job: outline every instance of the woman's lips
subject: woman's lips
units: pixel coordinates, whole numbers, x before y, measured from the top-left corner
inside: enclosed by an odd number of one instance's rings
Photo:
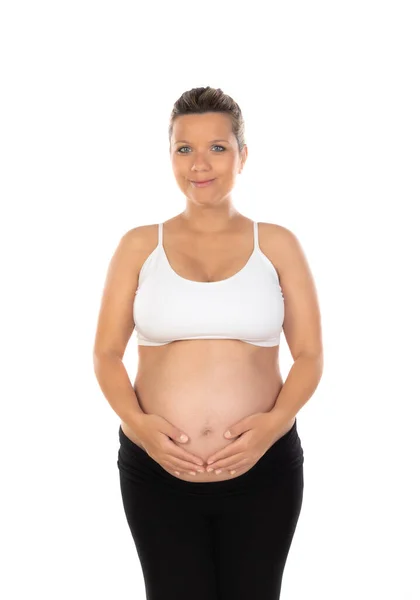
[[[215,179],[213,179],[201,182],[190,181],[196,187],[206,187],[211,184],[214,180]]]

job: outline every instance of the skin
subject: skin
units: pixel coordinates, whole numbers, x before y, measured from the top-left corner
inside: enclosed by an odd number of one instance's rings
[[[182,215],[184,225],[192,230],[203,233],[209,233],[227,228],[231,220],[240,215],[233,205],[232,193],[237,177],[242,171],[248,156],[248,149],[245,144],[240,153],[236,138],[232,131],[231,120],[226,114],[213,112],[201,114],[184,115],[175,119],[170,144],[170,158],[175,179],[186,200],[186,208]],[[217,178],[210,187],[198,189],[189,180],[205,180]],[[218,141],[211,145],[210,140],[225,140]],[[181,141],[186,140],[188,145]]]
[[[185,480],[198,482],[227,479],[243,474],[253,466],[249,460],[236,462],[232,460],[216,461],[224,466],[221,473],[201,472],[194,460],[198,457],[204,462],[234,442],[224,439],[224,431],[248,416],[271,411],[283,384],[278,361],[279,347],[258,347],[235,340],[199,340],[182,340],[158,347],[138,346],[138,368],[133,387],[144,413],[160,415],[189,436],[189,442],[183,444],[175,440],[161,464],[171,474]],[[186,200],[185,211],[164,222],[164,249],[173,270],[181,276],[195,282],[217,282],[232,276],[243,268],[251,252],[252,220],[238,212],[232,203],[232,193],[237,177],[243,170],[248,154],[247,146],[240,151],[228,116],[219,112],[181,116],[175,120],[170,145],[170,158],[175,179]],[[283,331],[294,360],[303,353],[318,354],[321,350],[320,317],[314,282],[301,246],[294,234],[284,227],[269,223],[259,223],[260,248],[276,270],[281,283],[285,301],[285,316]],[[125,235],[110,266],[98,328],[96,344],[97,352],[122,357],[133,330],[132,309],[139,271],[157,244],[157,228],[154,224],[134,228]],[[126,423],[120,422],[125,434],[139,447],[143,447],[139,437]],[[195,188],[190,180],[205,180],[213,178],[214,182],[206,188]],[[285,425],[284,434],[294,425],[292,419]],[[217,393],[213,384],[223,381],[223,386],[217,385]]]

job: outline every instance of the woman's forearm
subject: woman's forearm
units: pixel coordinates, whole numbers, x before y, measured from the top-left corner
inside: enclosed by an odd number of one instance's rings
[[[116,414],[131,428],[135,430],[141,422],[142,418],[145,414],[141,408],[125,367],[120,357],[116,355],[108,354],[94,355],[94,371],[100,387],[105,397]]]
[[[316,389],[322,376],[323,368],[323,355],[309,355],[301,354],[294,362],[271,411],[274,420],[278,418],[282,426],[286,420],[287,421],[295,417],[300,410],[308,401],[312,396]]]

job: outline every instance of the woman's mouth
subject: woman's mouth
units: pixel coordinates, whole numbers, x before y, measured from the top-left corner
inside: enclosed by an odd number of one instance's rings
[[[205,187],[206,187],[211,184],[214,180],[215,179],[211,179],[211,180],[204,181],[198,182],[200,181],[192,181],[191,179],[191,183],[196,187],[200,187],[198,188]]]

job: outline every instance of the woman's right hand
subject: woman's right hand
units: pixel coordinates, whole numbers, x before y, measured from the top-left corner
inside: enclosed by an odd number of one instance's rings
[[[173,440],[183,443],[188,442],[188,437],[181,439],[183,432],[159,415],[143,413],[141,423],[136,429],[136,433],[149,456],[163,467],[167,471],[175,472],[178,476],[182,470],[195,475],[197,471],[204,472],[203,464],[203,460],[198,457],[179,447]]]

